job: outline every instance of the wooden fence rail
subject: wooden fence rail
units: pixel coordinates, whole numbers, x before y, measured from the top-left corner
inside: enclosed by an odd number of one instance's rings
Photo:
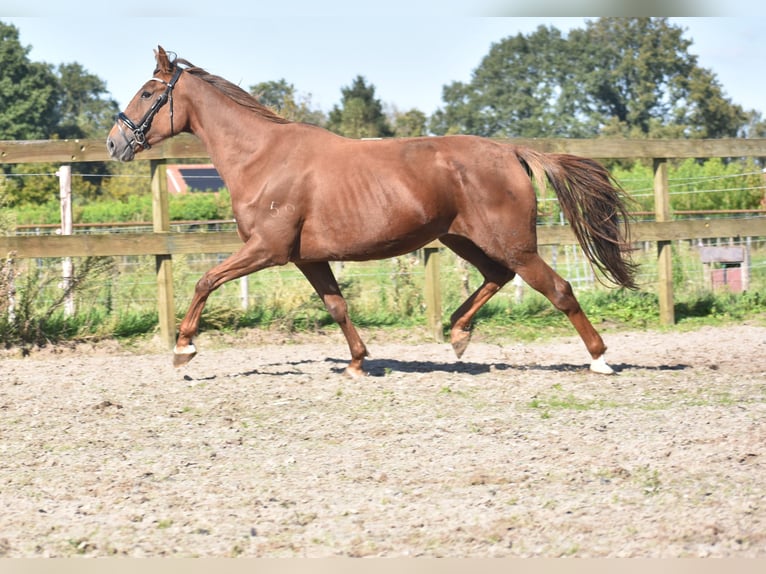
[[[570,153],[598,159],[632,159],[636,158],[657,159],[708,158],[717,157],[766,157],[766,138],[684,139],[643,140],[602,138],[598,139],[526,138],[518,138],[510,140],[513,144],[528,146],[543,152]],[[56,162],[61,163],[74,163],[94,161],[109,161],[104,140],[31,140],[27,141],[0,141],[0,164]],[[197,137],[182,134],[142,152],[139,158],[143,160],[152,160],[190,158],[207,159],[209,155]]]
[[[563,139],[514,139],[512,143],[528,146],[544,152],[571,153],[598,159],[642,158],[654,160],[655,221],[634,223],[631,236],[634,241],[657,243],[660,311],[661,321],[666,324],[674,323],[674,310],[670,245],[673,240],[724,237],[766,237],[766,215],[744,219],[673,220],[670,209],[667,176],[667,160],[673,158],[746,157],[766,157],[766,139],[685,140]],[[179,233],[170,231],[165,165],[169,159],[208,158],[208,153],[194,136],[178,136],[141,154],[141,160],[150,160],[153,204],[153,232],[106,235],[42,236],[0,236],[0,256],[14,251],[17,258],[141,255],[154,255],[157,263],[158,303],[161,337],[172,348],[175,337],[175,314],[172,277],[172,257],[179,254],[232,252],[242,245],[236,232]],[[102,140],[65,140],[61,141],[0,141],[0,164],[33,163],[74,163],[109,160]],[[428,320],[435,337],[441,338],[441,299],[438,281],[439,266],[438,243],[426,246],[426,299]],[[572,244],[576,241],[568,226],[547,226],[538,228],[539,244]]]
[[[17,258],[45,258],[138,255],[171,255],[233,252],[243,244],[235,231],[206,231],[202,232],[151,232],[108,234],[88,234],[67,236],[47,235],[0,236],[0,256],[15,250]],[[655,222],[634,222],[631,227],[631,237],[634,242],[651,242],[726,237],[751,237],[766,236],[766,217],[743,219],[677,220],[663,223]],[[559,245],[578,244],[568,225],[556,226],[540,226],[537,231],[539,245]]]

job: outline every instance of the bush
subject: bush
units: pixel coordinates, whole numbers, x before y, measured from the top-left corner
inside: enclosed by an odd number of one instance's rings
[[[669,167],[670,202],[672,210],[710,210],[757,209],[763,196],[763,182],[760,170],[751,159],[743,161],[724,162],[721,158],[713,158],[701,163],[694,159],[672,162]],[[654,211],[653,167],[644,162],[637,162],[629,169],[619,166],[613,168],[612,173],[616,179],[637,203],[637,209],[645,211]]]
[[[103,323],[103,313],[90,309],[68,316],[63,313],[63,308],[68,297],[77,293],[84,293],[100,287],[105,277],[113,273],[113,258],[87,257],[76,268],[71,282],[67,289],[59,288],[60,275],[30,265],[25,273],[21,274],[12,258],[2,259],[0,285],[0,329],[0,340],[6,348],[16,345],[43,345],[47,343],[75,339],[84,333],[93,334]]]

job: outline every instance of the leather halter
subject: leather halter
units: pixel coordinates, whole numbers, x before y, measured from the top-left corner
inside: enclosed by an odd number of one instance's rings
[[[183,70],[181,67],[176,65],[175,71],[170,81],[166,82],[158,77],[151,80],[160,82],[166,86],[165,90],[155,101],[140,121],[136,124],[126,116],[124,112],[120,112],[117,116],[117,121],[123,123],[132,133],[132,138],[129,140],[121,128],[120,130],[123,136],[131,147],[139,146],[146,150],[151,147],[146,140],[146,133],[150,128],[153,120],[158,111],[164,104],[169,102],[170,106],[171,137],[174,135],[173,116],[173,103],[172,92]]]

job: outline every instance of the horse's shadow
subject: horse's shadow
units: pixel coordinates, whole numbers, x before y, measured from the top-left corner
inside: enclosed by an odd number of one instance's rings
[[[368,377],[386,377],[393,373],[422,374],[434,373],[480,375],[492,372],[540,372],[567,373],[588,372],[588,364],[569,364],[563,363],[547,365],[533,364],[482,363],[462,361],[449,362],[427,361],[409,361],[393,359],[368,359],[365,363],[365,371]],[[315,363],[315,360],[299,360],[267,364],[252,370],[226,374],[227,377],[274,376],[307,375],[300,367],[306,364]],[[645,371],[682,371],[692,367],[685,364],[650,366],[626,363],[610,364],[617,375],[634,370]],[[331,370],[339,374],[344,372],[348,359],[328,358],[322,362],[333,363]],[[198,381],[216,379],[217,375],[205,377],[193,377],[187,374],[184,379]]]
[[[365,370],[368,376],[375,377],[383,377],[396,372],[412,374],[421,374],[439,372],[453,374],[464,374],[475,375],[506,371],[513,372],[555,372],[560,373],[589,371],[589,364],[567,364],[563,363],[547,365],[533,364],[482,363],[461,361],[451,362],[421,361],[407,361],[392,359],[370,359],[365,362]],[[649,366],[621,363],[610,365],[614,370],[618,374],[624,371],[636,370],[653,371],[682,371],[691,367],[685,364]],[[331,369],[336,372],[342,373],[348,361],[343,359],[329,358],[325,361],[342,365]]]

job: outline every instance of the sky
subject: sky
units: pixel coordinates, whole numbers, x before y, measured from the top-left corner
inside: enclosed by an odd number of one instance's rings
[[[107,14],[104,1],[86,0],[72,4],[26,0],[16,8],[13,0],[9,4],[0,9],[0,21],[17,26],[22,46],[30,47],[29,59],[57,65],[76,62],[105,81],[111,95],[123,109],[139,87],[150,77],[154,67],[153,49],[158,45],[247,89],[258,82],[285,79],[301,96],[310,97],[310,106],[328,111],[341,100],[341,87],[349,86],[357,75],[364,76],[384,105],[403,111],[416,108],[429,115],[442,105],[442,87],[454,81],[468,82],[493,43],[518,33],[529,34],[540,25],[554,26],[563,32],[584,26],[588,18],[580,16],[496,16],[516,13],[500,0],[476,0],[466,8],[466,0],[390,0],[376,3],[344,0],[268,2],[260,12],[252,0],[243,14],[236,0],[219,0],[214,11],[198,0],[166,1],[150,8],[120,9],[113,6]],[[673,13],[690,15],[669,19],[686,30],[684,36],[693,42],[689,52],[698,56],[698,64],[713,71],[729,99],[745,108],[766,112],[766,75],[762,69],[766,45],[766,14],[762,8],[749,9],[749,0],[731,0],[724,9],[705,2]],[[577,14],[578,0],[571,0],[562,8],[553,0],[537,0],[538,14]],[[602,0],[585,0],[585,6],[598,5]],[[601,15],[624,15],[607,10],[600,10]],[[656,6],[651,0],[645,0],[647,8]],[[161,17],[146,17],[149,12]]]

